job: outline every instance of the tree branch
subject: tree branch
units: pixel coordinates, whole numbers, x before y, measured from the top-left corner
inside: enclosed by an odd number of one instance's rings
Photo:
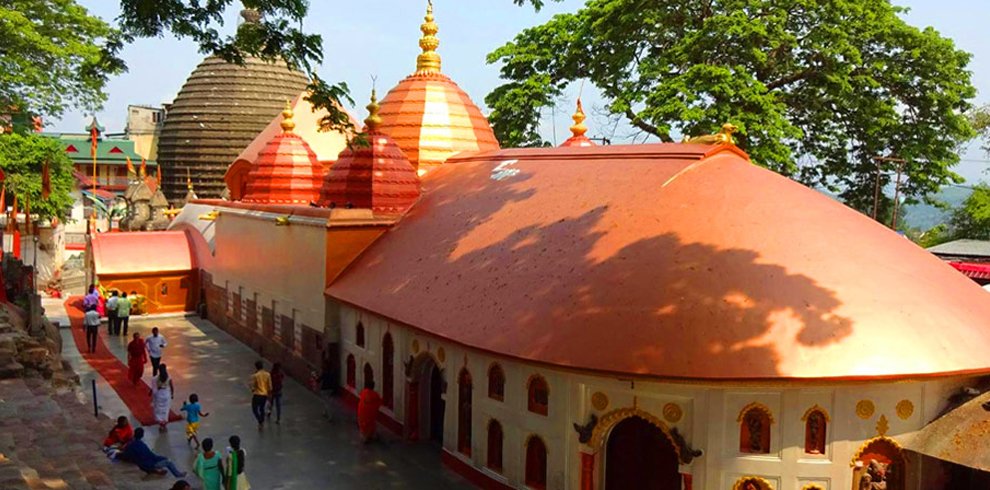
[[[626,109],[625,114],[632,125],[646,132],[654,135],[661,139],[664,142],[673,142],[673,140],[667,132],[663,132],[658,128],[644,121],[631,109]]]
[[[801,71],[766,84],[767,90],[774,90],[804,79],[808,77],[813,71],[812,69],[806,69]]]

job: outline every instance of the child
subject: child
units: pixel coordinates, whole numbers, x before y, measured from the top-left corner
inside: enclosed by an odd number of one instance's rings
[[[187,443],[195,441],[197,450],[200,445],[197,435],[200,417],[205,417],[210,414],[202,412],[197,394],[190,394],[188,403],[183,403],[181,410],[187,413],[186,417],[187,423],[186,427]]]

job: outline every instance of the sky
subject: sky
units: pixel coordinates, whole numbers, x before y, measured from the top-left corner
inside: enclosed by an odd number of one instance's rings
[[[304,30],[323,35],[325,59],[318,73],[327,81],[347,81],[356,104],[352,111],[361,119],[374,75],[380,95],[414,71],[420,33],[419,29],[425,10],[426,0],[378,0],[365,3],[339,0],[311,0],[310,13],[305,21]],[[584,0],[567,0],[557,3],[551,2],[538,13],[529,6],[519,7],[510,0],[434,0],[444,72],[460,85],[485,112],[484,96],[500,84],[498,66],[485,64],[486,55],[525,28],[544,23],[555,13],[576,11],[584,4]],[[159,105],[174,98],[189,75],[204,56],[193,42],[167,37],[139,40],[124,49],[122,56],[129,68],[128,72],[112,78],[106,88],[109,98],[97,117],[109,132],[122,132],[126,121],[126,109],[129,104]],[[985,16],[974,13],[985,11],[985,0],[895,0],[896,4],[909,8],[905,18],[911,25],[933,27],[973,56],[970,66],[979,104],[990,104],[990,45],[987,41]],[[542,129],[545,138],[562,142],[569,134],[571,104],[579,89],[575,84],[569,95],[568,106],[556,111],[556,117],[546,116]],[[988,157],[974,145],[965,152],[957,171],[969,181],[990,179]],[[585,87],[582,96],[588,115],[589,136],[613,135],[604,118],[593,114],[600,101],[593,89]],[[45,130],[60,132],[80,132],[92,115],[69,111],[60,121],[50,121]],[[119,2],[115,0],[78,0],[84,7],[112,24],[119,13]],[[234,32],[240,5],[227,11],[225,29]],[[629,133],[619,130],[614,136],[625,136]]]

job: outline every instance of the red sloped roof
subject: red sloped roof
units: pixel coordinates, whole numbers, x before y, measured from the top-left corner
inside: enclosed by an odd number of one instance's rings
[[[95,234],[92,239],[92,246],[96,271],[96,275],[129,274],[187,271],[196,268],[193,251],[184,231],[156,231],[154,232],[128,232]]]
[[[968,277],[975,279],[990,279],[990,263],[951,262],[949,263],[952,267],[961,272]]]
[[[326,291],[336,299],[463,345],[529,361],[615,374],[711,380],[811,378],[866,379],[990,372],[990,296],[971,281],[919,247],[859,213],[818,192],[752,164],[735,153],[698,145],[663,144],[655,145],[509,150],[457,157],[424,178],[422,198],[398,224],[374,244]]]

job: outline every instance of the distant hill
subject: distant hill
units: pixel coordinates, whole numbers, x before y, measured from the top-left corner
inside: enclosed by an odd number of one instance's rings
[[[919,229],[925,231],[940,223],[946,222],[952,209],[941,209],[925,203],[913,205],[905,206],[906,216],[906,222],[910,227]],[[948,186],[935,195],[935,199],[946,203],[952,208],[962,205],[966,198],[970,195],[972,191],[966,188]]]

